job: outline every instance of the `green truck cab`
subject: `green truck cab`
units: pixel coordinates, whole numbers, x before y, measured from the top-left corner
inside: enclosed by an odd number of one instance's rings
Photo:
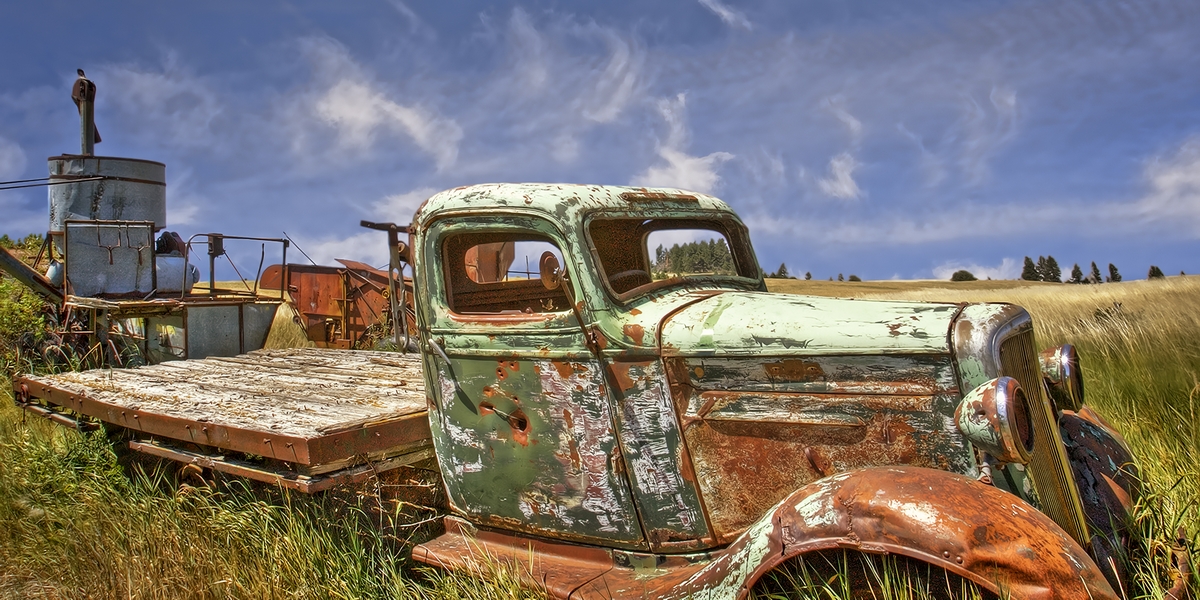
[[[492,184],[452,189],[429,198],[413,217],[406,259],[413,267],[416,320],[434,448],[451,507],[444,535],[416,547],[414,559],[449,568],[483,569],[494,560],[510,560],[554,597],[742,597],[769,572],[812,553],[840,551],[898,555],[973,582],[989,592],[1022,597],[1113,598],[1123,576],[1117,556],[1128,541],[1122,525],[1137,491],[1128,450],[1117,434],[1084,403],[1078,360],[1070,345],[1038,352],[1028,312],[1008,304],[937,304],[834,299],[769,293],[743,223],[725,203],[708,195],[668,189],[546,184]]]

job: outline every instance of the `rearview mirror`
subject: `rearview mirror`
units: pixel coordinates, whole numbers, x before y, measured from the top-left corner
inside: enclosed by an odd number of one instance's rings
[[[562,276],[560,265],[556,256],[550,250],[543,253],[539,262],[540,272],[540,278],[543,285],[547,290],[554,290],[559,288],[561,284]]]

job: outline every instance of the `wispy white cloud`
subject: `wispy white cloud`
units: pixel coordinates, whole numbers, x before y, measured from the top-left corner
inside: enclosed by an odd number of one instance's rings
[[[686,123],[686,96],[682,93],[673,98],[662,98],[657,104],[660,114],[669,126],[666,140],[660,143],[657,152],[663,162],[652,166],[632,179],[630,185],[673,187],[705,193],[713,192],[720,180],[717,170],[720,165],[735,156],[726,152],[714,152],[702,157],[689,155],[685,152],[689,135]]]
[[[211,146],[217,133],[213,128],[213,122],[225,109],[213,82],[198,75],[183,63],[176,52],[166,52],[158,68],[147,68],[133,63],[104,65],[92,77],[97,83],[97,103],[115,106],[124,118],[139,124],[138,129],[123,135],[154,136],[158,142],[192,148]],[[105,134],[105,126],[98,122],[98,128]]]
[[[865,195],[853,178],[853,173],[860,165],[854,157],[848,152],[844,152],[831,158],[828,169],[829,173],[828,177],[818,180],[818,185],[822,192],[832,197],[844,200],[859,199]]]
[[[927,149],[922,138],[908,129],[903,123],[897,123],[897,130],[907,138],[912,141],[920,153],[920,164],[925,176],[926,187],[935,187],[945,180],[947,175],[945,164],[941,158]]]
[[[514,62],[512,69],[518,84],[517,89],[528,95],[539,93],[550,79],[548,62],[550,58],[547,54],[547,42],[538,30],[527,13],[522,8],[518,7],[513,10],[509,23],[507,34],[509,51]]]
[[[858,144],[861,140],[863,133],[863,126],[860,120],[850,113],[846,106],[846,98],[841,94],[825,98],[822,103],[822,106],[836,117],[847,129],[849,133],[853,144]]]
[[[990,160],[997,151],[1016,137],[1018,112],[1017,95],[1015,91],[1003,86],[994,86],[988,97],[990,108],[980,104],[974,97],[965,94],[963,98],[963,115],[959,123],[964,134],[959,161],[960,167],[967,182],[973,185],[978,185],[987,181],[990,175]]]
[[[344,79],[337,82],[318,98],[314,105],[314,111],[317,117],[337,131],[338,142],[343,149],[364,152],[371,149],[377,135],[391,132],[407,134],[417,146],[434,158],[440,170],[454,165],[458,152],[458,145],[463,135],[462,129],[453,120],[443,118],[421,107],[401,105],[389,99],[384,93],[368,82]]]
[[[359,261],[377,266],[386,263],[388,250],[385,236],[381,232],[366,231],[348,236],[330,236],[310,237],[296,236],[296,240],[312,260],[320,265],[335,265],[338,258]]]
[[[410,34],[419,35],[427,39],[432,39],[436,38],[436,34],[420,16],[401,0],[388,0],[389,4],[408,22]]]
[[[169,228],[178,228],[182,226],[194,225],[201,219],[203,207],[212,205],[210,200],[198,191],[193,170],[185,166],[177,173],[173,173],[169,193],[169,200],[167,204],[167,224]]]
[[[319,264],[332,264],[339,258],[360,261],[375,265],[383,264],[388,261],[386,239],[382,233],[375,231],[360,231],[348,236],[330,236],[324,235],[303,237],[298,240],[311,258]],[[373,203],[368,209],[371,215],[380,221],[407,224],[418,207],[427,199],[438,191],[429,187],[423,187],[406,192],[388,195]]]
[[[609,51],[609,56],[603,70],[594,78],[592,90],[584,98],[586,102],[581,112],[584,116],[598,123],[608,123],[617,118],[633,98],[638,90],[644,55],[632,41],[621,36],[611,29],[600,29],[596,32],[603,38]]]
[[[19,144],[0,135],[0,181],[18,179],[25,171],[27,164],[26,156],[23,150]]]
[[[1147,163],[1143,175],[1150,189],[1137,203],[1144,220],[1165,225],[1169,227],[1182,226],[1187,228],[1190,235],[1200,238],[1200,134],[1187,138],[1173,153],[1157,157]]]
[[[387,196],[374,204],[372,208],[376,216],[389,222],[406,223],[421,204],[427,199],[439,191],[431,187],[423,187],[411,191]]]
[[[727,25],[747,31],[752,30],[752,25],[745,15],[741,12],[717,0],[698,0],[700,4],[714,13]]]
[[[941,263],[933,268],[934,278],[948,280],[954,273],[960,270],[966,270],[979,279],[992,279],[996,280],[1007,279],[1018,279],[1022,270],[1023,262],[1017,259],[1006,257],[997,265],[981,265],[977,263],[952,260]]]
[[[417,104],[406,105],[393,100],[396,95],[371,77],[363,67],[351,57],[343,46],[329,39],[313,39],[304,44],[316,67],[319,91],[307,101],[307,108],[317,121],[334,131],[337,148],[344,155],[359,156],[373,149],[379,137],[391,133],[406,135],[417,147],[434,159],[438,169],[445,169],[455,164],[463,131],[455,120],[441,116],[432,110]],[[300,132],[300,150],[309,151],[311,144],[304,143],[306,134]]]
[[[519,7],[512,12],[505,26],[496,30],[498,50],[504,58],[501,69],[493,73],[477,88],[479,101],[472,106],[472,127],[506,131],[509,156],[527,161],[531,155],[546,155],[558,164],[571,165],[580,157],[582,138],[599,127],[616,123],[628,112],[631,105],[642,104],[647,84],[643,75],[646,52],[630,33],[594,23],[553,16],[537,20]]]

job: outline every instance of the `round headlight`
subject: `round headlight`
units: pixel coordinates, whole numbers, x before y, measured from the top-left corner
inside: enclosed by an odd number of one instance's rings
[[[1028,464],[1034,445],[1034,437],[1028,402],[1024,393],[1016,379],[1009,377],[1000,377],[982,384],[966,395],[956,409],[955,420],[959,429],[972,444],[1001,462]]]
[[[1083,381],[1078,354],[1071,344],[1064,345],[1043,350],[1039,356],[1041,369],[1051,396],[1057,406],[1061,409],[1077,411],[1083,406]]]

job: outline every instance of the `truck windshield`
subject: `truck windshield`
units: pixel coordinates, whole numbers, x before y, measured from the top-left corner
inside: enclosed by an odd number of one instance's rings
[[[660,288],[699,282],[729,281],[750,279],[758,281],[742,230],[725,221],[672,218],[606,218],[593,220],[588,230],[600,263],[604,280],[614,294],[623,300]]]

